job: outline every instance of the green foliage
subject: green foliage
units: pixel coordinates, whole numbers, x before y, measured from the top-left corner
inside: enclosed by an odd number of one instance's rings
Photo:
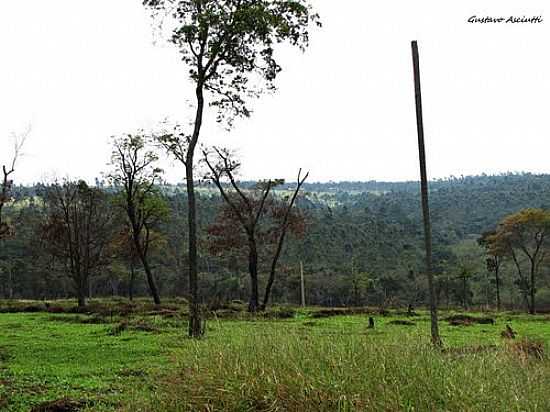
[[[144,251],[152,244],[161,239],[161,235],[151,236],[150,232],[154,231],[159,225],[170,217],[170,209],[166,200],[156,186],[162,182],[163,170],[157,166],[158,162],[158,156],[154,149],[153,138],[141,132],[133,135],[129,134],[113,138],[113,150],[111,160],[111,171],[106,175],[114,187],[119,190],[114,199],[114,204],[124,211],[128,218],[128,226],[131,230],[140,240]]]
[[[275,89],[275,80],[281,68],[275,57],[274,44],[286,42],[303,50],[309,43],[309,24],[319,22],[318,15],[314,13],[306,0],[143,0],[143,4],[150,9],[163,29],[171,33],[170,42],[176,45],[189,69],[189,75],[196,84],[198,89],[204,89],[211,94],[210,105],[218,109],[218,121],[226,120],[230,124],[234,117],[249,116],[251,112],[246,101],[252,97],[257,97],[264,91],[271,91]]]

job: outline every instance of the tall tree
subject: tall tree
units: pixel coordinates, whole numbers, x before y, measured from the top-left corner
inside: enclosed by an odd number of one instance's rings
[[[428,192],[428,183],[426,165],[426,160],[424,136],[422,107],[421,88],[419,60],[418,46],[416,41],[411,42],[412,49],[415,89],[416,111],[419,154],[421,182],[421,192],[424,229],[426,260],[426,272],[428,279],[431,321],[431,334],[433,345],[441,346],[442,342],[439,333],[437,307],[432,268],[432,239]]]
[[[56,183],[46,188],[44,199],[46,211],[46,218],[41,227],[41,232],[44,248],[56,259],[60,262],[73,280],[79,306],[85,306],[91,276],[97,274],[99,269],[105,267],[111,259],[110,245],[114,232],[113,224],[114,216],[111,205],[105,193],[99,189],[90,187],[83,181],[74,182],[66,181],[62,184]]]
[[[195,153],[202,127],[204,110],[209,97],[209,105],[217,108],[217,120],[226,122],[229,127],[235,117],[248,117],[251,113],[247,101],[252,97],[258,97],[262,92],[275,90],[274,82],[281,68],[274,56],[274,46],[278,43],[286,42],[303,50],[309,43],[309,27],[311,22],[318,22],[318,16],[312,12],[307,0],[143,0],[143,3],[171,34],[170,41],[179,49],[183,61],[189,68],[189,75],[195,86],[196,110],[191,133],[173,136],[168,145],[172,152],[185,166],[188,204],[190,316],[189,321],[189,336],[196,337],[201,335],[198,288],[197,216],[193,170]]]
[[[161,304],[160,297],[153,272],[149,260],[149,254],[151,246],[158,237],[154,236],[154,229],[167,217],[169,212],[167,204],[154,186],[160,182],[163,171],[155,165],[159,158],[148,146],[151,142],[151,137],[141,133],[134,135],[129,134],[113,139],[113,150],[111,160],[113,168],[108,177],[115,185],[122,188],[120,195],[119,203],[126,213],[135,251],[143,266],[150,292],[155,304]]]
[[[528,208],[508,216],[503,219],[498,225],[494,235],[489,236],[487,240],[492,250],[505,251],[515,264],[518,273],[520,289],[524,297],[530,314],[534,314],[536,310],[537,279],[540,271],[540,267],[547,256],[550,245],[548,237],[550,233],[550,212],[542,209]],[[525,273],[524,262],[527,262],[527,273]]]

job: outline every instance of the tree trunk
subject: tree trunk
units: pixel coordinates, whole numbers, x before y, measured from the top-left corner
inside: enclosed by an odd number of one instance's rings
[[[445,285],[445,291],[446,305],[446,309],[449,310],[450,306],[450,295],[449,291],[450,279],[448,275],[447,276],[447,277]]]
[[[86,306],[86,295],[88,291],[87,288],[87,283],[86,279],[80,278],[78,280],[77,291],[78,307],[82,307],[81,308]]]
[[[528,286],[528,282],[526,278],[522,273],[521,266],[512,248],[512,257],[516,267],[518,274],[519,278],[520,292],[523,298],[526,310],[530,313],[530,307]]]
[[[85,307],[86,305],[86,299],[85,294],[80,293],[78,297],[78,307]]]
[[[424,137],[422,109],[420,74],[418,48],[417,41],[411,43],[412,49],[414,73],[417,126],[421,183],[422,206],[424,225],[426,260],[426,272],[428,280],[430,304],[431,326],[431,333],[432,343],[437,346],[443,345],[439,333],[438,323],[437,306],[435,299],[435,293],[432,269],[432,250],[431,227],[429,208],[428,191],[428,184],[426,166],[426,161]]]
[[[143,265],[151,295],[155,304],[160,306],[161,302],[158,290],[155,281],[154,277],[151,270],[146,256],[140,250],[139,254]]]
[[[300,283],[301,289],[301,305],[302,307],[306,307],[305,290],[304,274],[303,267],[303,263],[304,262],[300,261],[300,277],[301,285]]]
[[[13,278],[13,269],[10,265],[9,267],[8,274],[8,299],[11,300],[12,300],[14,295]]]
[[[497,263],[495,267],[495,273],[496,291],[497,307],[497,311],[500,311],[501,307],[500,288],[499,268],[499,263]]]
[[[264,299],[262,305],[262,310],[265,310],[269,301],[272,287],[275,279],[277,266],[283,247],[288,227],[288,221],[290,214],[300,190],[303,184],[309,176],[309,171],[302,180],[300,177],[301,175],[301,168],[298,175],[297,186],[285,212],[285,215],[281,227],[281,231],[276,250],[272,261],[270,273],[267,285],[265,290]]]
[[[193,135],[190,142],[186,156],[186,161],[185,165],[186,171],[186,180],[188,200],[188,224],[189,246],[189,291],[190,295],[189,308],[189,319],[188,332],[190,337],[198,338],[202,335],[199,304],[198,285],[198,268],[197,235],[196,203],[193,170],[194,164],[194,153],[198,140],[202,124],[202,120],[204,107],[203,82],[199,80],[196,88],[197,108]]]
[[[536,263],[532,262],[531,264],[529,292],[530,296],[529,309],[529,313],[533,316],[536,312],[535,299],[536,291],[535,276],[536,266],[535,268]]]
[[[258,255],[255,240],[252,236],[249,239],[249,271],[251,283],[250,288],[251,286],[248,311],[253,313],[258,311],[259,301],[258,271]]]
[[[467,280],[466,276],[464,276],[462,277],[463,285],[463,309],[466,310],[467,310]]]
[[[139,232],[134,221],[132,221],[133,233],[133,238],[135,249],[139,258],[142,263],[146,276],[147,281],[151,295],[155,304],[158,305],[161,303],[160,297],[158,291],[153,274],[149,265],[147,257],[143,247],[139,238]]]
[[[132,263],[130,267],[131,272],[130,272],[129,291],[128,289],[129,295],[129,300],[132,301],[133,301],[134,295],[134,289],[135,273],[135,269],[133,263]]]

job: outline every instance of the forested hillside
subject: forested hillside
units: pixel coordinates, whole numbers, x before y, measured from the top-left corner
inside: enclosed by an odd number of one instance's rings
[[[307,303],[321,305],[420,305],[425,303],[425,289],[422,273],[422,231],[418,183],[344,182],[340,183],[306,183],[297,204],[305,220],[304,233],[291,234],[283,251],[280,270],[273,289],[274,301],[280,303],[299,303],[300,261],[304,269]],[[496,176],[481,176],[445,179],[431,182],[431,195],[437,288],[440,304],[472,306],[494,304],[494,283],[486,268],[484,251],[476,242],[483,232],[493,229],[503,217],[524,208],[550,208],[550,175],[508,174]],[[43,230],[46,209],[43,196],[48,187],[43,185],[13,187],[14,200],[5,213],[16,229],[15,237],[3,240],[1,263],[1,294],[6,298],[50,299],[75,296],[73,284],[62,266],[44,243]],[[214,189],[203,185],[199,190],[200,249],[199,254],[200,288],[206,304],[215,305],[233,299],[246,300],[248,295],[246,251],[238,245],[225,248],[215,247],[212,229],[223,202]],[[169,216],[155,229],[160,241],[152,251],[151,263],[157,278],[161,296],[187,296],[186,257],[180,254],[186,241],[185,220],[185,192],[182,186],[168,186],[159,188],[169,209]],[[119,250],[113,250],[107,262],[91,274],[87,292],[91,297],[117,295],[147,296],[147,286],[141,266]],[[504,304],[520,306],[521,302],[513,270],[505,265],[503,282]],[[260,251],[260,282],[265,283],[273,245],[266,241]],[[544,272],[538,289],[539,305],[550,304],[548,275]],[[114,202],[117,190],[97,180],[95,185]],[[283,185],[275,195],[284,198],[293,185]],[[115,214],[112,219],[123,219]]]

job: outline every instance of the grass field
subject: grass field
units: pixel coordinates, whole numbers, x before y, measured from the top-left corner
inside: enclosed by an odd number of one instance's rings
[[[444,350],[434,350],[429,344],[429,323],[427,314],[407,318],[404,314],[373,315],[377,327],[367,330],[367,314],[331,316],[331,311],[280,309],[267,318],[226,311],[208,320],[206,337],[197,341],[186,338],[184,309],[173,306],[162,310],[144,310],[120,313],[111,309],[85,314],[63,313],[0,313],[0,411],[54,410],[127,411],[348,411],[356,410],[409,411],[484,411],[489,410],[550,411],[550,361],[546,350],[550,341],[550,318],[543,315],[533,317],[503,313],[493,317],[496,324],[467,323],[452,327],[447,320],[441,322]],[[505,340],[499,335],[508,323],[518,334],[515,340]],[[39,405],[56,400],[68,409],[38,409]]]

